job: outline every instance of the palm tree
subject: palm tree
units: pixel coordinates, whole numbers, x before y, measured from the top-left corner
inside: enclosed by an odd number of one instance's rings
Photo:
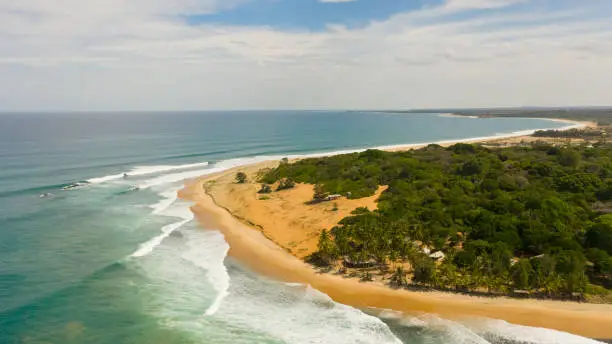
[[[408,282],[406,278],[406,274],[402,265],[399,265],[393,274],[390,279],[390,284],[399,288],[400,288],[404,287],[408,285]]]
[[[328,264],[333,260],[337,259],[337,248],[335,244],[331,239],[327,231],[328,230],[323,230],[320,235],[319,239],[318,248],[322,259]]]
[[[317,201],[320,201],[324,199],[327,195],[327,193],[325,192],[322,184],[315,184],[314,189],[313,199]]]
[[[563,278],[559,275],[557,273],[553,273],[549,275],[548,275],[544,281],[543,285],[541,286],[544,290],[547,295],[550,296],[554,295],[559,293],[563,286]]]
[[[457,281],[457,277],[456,266],[451,263],[446,262],[440,266],[438,270],[439,270],[440,279],[443,284],[445,288],[452,288],[456,287]]]

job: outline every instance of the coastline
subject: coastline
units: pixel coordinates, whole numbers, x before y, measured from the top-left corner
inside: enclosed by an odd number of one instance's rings
[[[330,274],[322,274],[298,258],[304,255],[297,252],[288,253],[287,241],[292,238],[283,239],[278,228],[266,228],[259,226],[248,217],[232,209],[230,199],[239,195],[240,190],[228,188],[237,170],[252,174],[260,169],[276,166],[279,160],[271,160],[237,167],[201,178],[188,184],[179,193],[180,197],[196,202],[192,210],[204,227],[219,229],[230,246],[229,254],[257,272],[282,281],[306,284],[328,295],[337,302],[365,309],[372,307],[379,309],[390,309],[412,315],[426,313],[439,315],[445,318],[454,319],[465,317],[483,317],[499,319],[517,324],[554,329],[594,338],[612,338],[612,329],[605,325],[612,324],[612,305],[581,304],[570,302],[477,297],[438,292],[418,292],[403,290],[395,290],[378,283],[362,283],[357,280]],[[485,142],[524,139],[531,131],[491,137],[438,142],[442,145],[449,145],[459,142]],[[427,143],[381,147],[377,149],[396,150],[418,149]],[[590,123],[560,120],[571,125],[563,129],[589,126]],[[339,152],[307,156],[316,156],[342,154]],[[250,189],[243,192],[255,194],[252,183]],[[304,244],[312,246],[312,242]]]

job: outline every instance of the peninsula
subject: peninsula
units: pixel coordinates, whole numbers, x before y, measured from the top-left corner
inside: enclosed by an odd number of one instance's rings
[[[205,227],[220,229],[230,245],[230,254],[257,271],[284,281],[310,284],[339,302],[362,308],[392,309],[410,314],[425,312],[453,318],[484,316],[526,325],[556,329],[596,338],[612,338],[612,307],[609,293],[612,263],[612,222],[607,210],[612,199],[611,169],[612,147],[601,141],[571,143],[552,141],[546,142],[542,136],[489,141],[478,144],[431,145],[417,149],[388,152],[376,150],[326,157],[295,160],[271,161],[240,167],[202,178],[189,184],[180,195],[197,203],[192,208]]]

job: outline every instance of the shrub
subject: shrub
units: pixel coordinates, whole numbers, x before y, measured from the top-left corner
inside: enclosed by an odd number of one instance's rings
[[[373,281],[373,276],[368,272],[366,272],[362,274],[360,280],[363,282],[368,282]]]
[[[236,174],[235,179],[237,183],[242,184],[246,182],[247,180],[247,175],[243,172],[239,172],[237,173]]]
[[[295,183],[292,179],[287,178],[279,180],[279,184],[277,190],[278,191],[294,188],[296,184]]]
[[[328,193],[324,191],[324,188],[322,184],[316,184],[314,187],[314,191],[313,198],[314,200],[319,201],[323,200],[327,197]]]
[[[272,192],[270,185],[266,184],[262,184],[260,190],[257,192],[260,194],[267,194]]]

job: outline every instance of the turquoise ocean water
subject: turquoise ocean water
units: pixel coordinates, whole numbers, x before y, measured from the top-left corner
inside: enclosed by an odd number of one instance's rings
[[[0,114],[0,343],[437,343],[587,343],[595,341],[559,332],[512,325],[487,318],[459,324],[427,315],[404,320],[392,312],[369,312],[341,305],[307,286],[272,281],[252,273],[225,255],[229,247],[215,229],[199,229],[188,209],[188,203],[176,199],[176,192],[186,179],[251,162],[286,156],[352,150],[371,147],[499,135],[531,129],[558,128],[568,124],[534,119],[477,119],[448,117],[431,114],[389,114],[358,112],[276,112],[82,113]],[[66,191],[61,188],[79,182],[79,186]]]

